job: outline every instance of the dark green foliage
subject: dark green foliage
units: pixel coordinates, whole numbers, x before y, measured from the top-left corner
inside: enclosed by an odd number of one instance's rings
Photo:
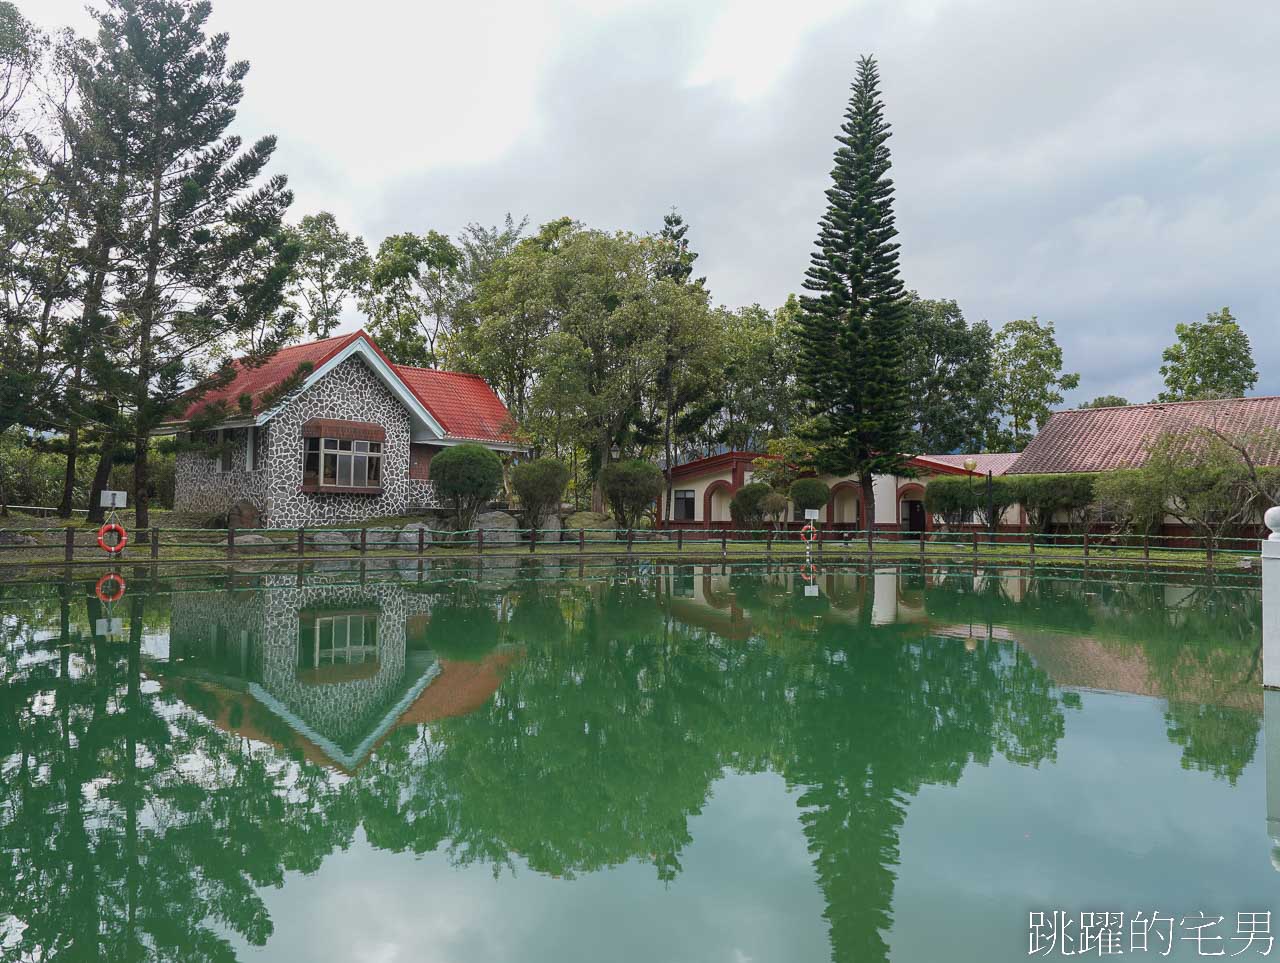
[[[492,451],[478,444],[463,444],[444,449],[431,460],[431,476],[441,500],[452,507],[459,530],[464,531],[471,529],[476,514],[497,492],[502,482],[502,465],[498,456]]]
[[[1206,314],[1206,321],[1176,324],[1177,342],[1163,351],[1161,371],[1167,389],[1159,394],[1159,401],[1171,401],[1240,397],[1253,388],[1259,377],[1248,336],[1239,326],[1228,306],[1219,311]]]
[[[985,320],[969,325],[956,301],[924,299],[913,293],[908,296],[906,317],[907,335],[911,344],[905,360],[910,388],[912,439],[909,450],[920,454],[980,450],[997,426],[997,395],[994,368],[994,335]]]
[[[641,459],[632,459],[608,464],[601,473],[601,484],[604,496],[622,528],[627,529],[634,528],[660,495],[664,484],[662,472],[654,465]]]
[[[774,490],[765,482],[752,482],[742,486],[734,495],[730,504],[731,519],[738,524],[756,528],[762,523],[764,514],[763,502]]]
[[[536,529],[541,528],[548,514],[557,508],[562,498],[569,476],[569,471],[561,461],[551,458],[542,458],[517,465],[511,471],[511,486],[526,514],[526,526]]]
[[[875,60],[863,56],[841,130],[827,203],[804,285],[811,294],[802,298],[798,335],[800,349],[797,370],[801,394],[812,418],[800,434],[816,443],[818,470],[838,475],[853,474],[860,479],[871,518],[874,514],[871,474],[909,474],[902,455],[909,447],[911,416],[905,365],[907,344],[905,295],[899,274],[889,148],[889,126],[883,116]]]
[[[830,486],[816,478],[801,478],[791,484],[789,492],[790,499],[797,509],[801,511],[823,508],[829,501],[831,494]]]
[[[947,526],[953,527],[967,523],[972,517],[986,528],[991,528],[1004,511],[1019,500],[1017,487],[1007,475],[991,478],[991,491],[989,503],[986,477],[952,476],[940,476],[931,479],[925,489],[925,507],[929,513],[942,519]],[[988,515],[989,504],[993,511]]]
[[[1164,486],[1155,481],[1150,472],[1139,470],[1126,470],[1101,473],[1094,480],[1093,520],[1110,526],[1113,532],[1127,534],[1156,534],[1166,513]]]
[[[1080,404],[1078,407],[1082,409],[1088,409],[1129,406],[1130,402],[1122,396],[1111,394],[1103,394],[1087,402]]]
[[[1013,486],[1017,502],[1021,503],[1026,511],[1032,530],[1041,533],[1050,532],[1055,524],[1065,524],[1075,531],[1083,530],[1089,524],[1094,497],[1094,487],[1097,475],[1077,474],[1015,475],[1005,477]]]

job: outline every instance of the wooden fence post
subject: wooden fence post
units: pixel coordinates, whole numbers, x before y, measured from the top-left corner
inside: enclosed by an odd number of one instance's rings
[[[1035,552],[1035,532],[1028,532],[1028,542],[1029,554],[1034,556]]]
[[[1143,538],[1143,559],[1149,561],[1150,557],[1150,553],[1149,534],[1144,533]]]
[[[531,528],[530,530],[529,553],[534,553],[536,545],[538,532],[536,528]]]
[[[632,554],[634,537],[634,530],[629,527],[627,535],[627,553],[628,555]]]
[[[421,527],[417,529],[417,553],[419,556],[423,555],[425,547],[425,529]],[[421,567],[419,567],[419,574],[421,574]]]
[[[227,531],[227,558],[234,558],[235,544],[235,526],[229,523]]]
[[[476,531],[477,554],[483,553],[484,547],[484,530],[481,528]]]
[[[919,541],[919,551],[921,562],[923,563],[926,553],[926,540],[922,531]]]
[[[823,545],[824,541],[823,536],[823,530],[821,521],[815,529],[815,534],[817,546],[818,557],[821,560],[823,553]]]
[[[578,541],[580,554],[585,552],[585,529],[581,527],[578,531]]]
[[[1206,538],[1206,551],[1207,563],[1212,567],[1214,560],[1214,542],[1212,537]]]
[[[305,553],[305,527],[299,527],[297,531],[297,555],[301,558]]]
[[[151,533],[150,556],[153,559],[158,559],[159,551],[159,547],[160,531],[159,527],[151,527]]]
[[[74,555],[75,537],[75,528],[68,526],[65,532],[65,561],[69,562],[73,560]]]
[[[976,528],[972,530],[972,549],[974,558],[976,559],[978,554],[979,546],[978,532]]]
[[[1084,558],[1089,559],[1090,549],[1089,532],[1086,530],[1083,534],[1083,548]]]
[[[727,529],[722,529],[721,543],[722,553],[722,557],[727,555]]]
[[[773,539],[773,529],[771,528],[766,531],[766,554],[767,556],[771,555]]]
[[[683,546],[683,528],[677,528],[677,550],[682,552]]]
[[[362,526],[360,530],[359,546],[359,550],[362,554],[367,552],[367,537],[368,531],[367,526]]]

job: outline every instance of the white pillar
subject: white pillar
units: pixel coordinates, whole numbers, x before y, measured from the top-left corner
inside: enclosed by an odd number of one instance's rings
[[[1271,507],[1264,516],[1266,525],[1271,531],[1269,538],[1262,543],[1263,657],[1263,685],[1268,688],[1280,688],[1280,507]]]
[[[873,593],[872,624],[877,625],[893,624],[897,619],[898,573],[897,568],[884,568],[875,570],[873,578]]]
[[[1267,822],[1267,830],[1272,843],[1272,864],[1280,872],[1280,691],[1267,690],[1263,693]]]

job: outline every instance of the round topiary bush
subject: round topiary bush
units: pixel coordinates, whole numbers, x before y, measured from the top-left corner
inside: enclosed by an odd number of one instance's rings
[[[547,516],[559,506],[569,475],[569,470],[561,461],[551,458],[542,458],[517,465],[511,471],[511,486],[525,512],[527,527],[534,529],[541,529]]]
[[[831,494],[830,486],[816,478],[802,478],[793,482],[790,488],[790,497],[797,510],[804,511],[823,508],[829,502]]]
[[[764,511],[763,502],[774,490],[765,482],[752,482],[741,487],[734,495],[730,503],[730,516],[736,524],[752,528],[759,527],[763,521]]]
[[[498,456],[492,451],[478,444],[463,444],[447,448],[434,456],[431,463],[431,477],[441,501],[453,510],[458,531],[469,531],[477,513],[499,490],[502,480],[502,464]]]
[[[607,465],[601,473],[601,483],[604,495],[623,529],[635,528],[642,516],[663,492],[663,474],[655,465],[640,459],[631,459]]]

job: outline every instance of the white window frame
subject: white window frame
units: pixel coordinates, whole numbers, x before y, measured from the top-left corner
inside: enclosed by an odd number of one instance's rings
[[[306,466],[310,445],[315,442],[318,448],[318,471],[316,483],[318,488],[345,489],[349,488],[366,489],[381,489],[384,453],[383,442],[378,441],[343,439],[320,436],[312,436],[304,439],[303,455],[304,459],[304,482],[306,475]],[[365,463],[364,484],[357,484],[355,473],[358,458],[363,458]],[[326,463],[331,457],[335,465],[334,480],[330,482],[326,480]],[[374,482],[369,482],[369,468],[376,459],[378,467],[378,479]],[[350,462],[347,481],[342,481],[342,463],[345,458]],[[350,447],[341,448],[344,443]]]

